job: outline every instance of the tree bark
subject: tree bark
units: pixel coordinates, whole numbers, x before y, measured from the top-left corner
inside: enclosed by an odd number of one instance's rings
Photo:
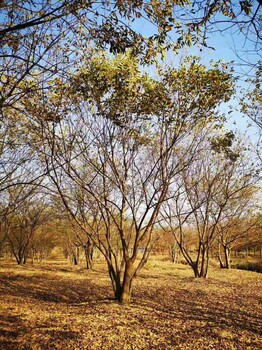
[[[198,277],[202,278],[206,278],[207,276],[209,260],[209,250],[207,246],[206,245],[202,245],[201,254],[201,263],[199,272],[199,276]]]
[[[122,291],[121,295],[120,300],[119,300],[121,304],[129,304],[131,300],[132,287],[133,277],[133,265],[129,262],[127,262],[124,274],[122,286]]]
[[[134,272],[133,265],[133,264],[127,261],[124,272],[123,279],[120,278],[120,272],[116,272],[112,266],[108,264],[108,269],[113,288],[114,292],[115,300],[122,304],[129,304],[131,300],[132,288],[132,284],[134,277],[133,270]]]
[[[84,247],[86,262],[86,268],[88,269],[92,269],[93,267],[93,246],[91,242],[89,240],[86,245]]]
[[[197,262],[192,265],[191,266],[194,272],[194,274],[195,278],[199,278],[200,277],[198,269],[198,263]]]
[[[224,248],[225,262],[224,268],[229,269],[230,269],[230,251],[228,247],[226,246],[222,247]]]

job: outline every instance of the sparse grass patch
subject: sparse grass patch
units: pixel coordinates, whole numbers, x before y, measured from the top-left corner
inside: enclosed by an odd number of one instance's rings
[[[94,271],[88,271],[81,267],[72,267],[65,261],[29,266],[17,266],[11,262],[0,264],[0,295],[1,299],[0,318],[0,350],[28,350],[70,349],[83,350],[158,349],[169,350],[174,349],[195,350],[210,349],[225,350],[229,349],[250,350],[259,349],[261,345],[262,282],[261,275],[248,271],[211,269],[207,280],[193,278],[191,270],[188,266],[161,260],[154,256],[148,268],[144,269],[135,282],[132,302],[131,306],[121,306],[113,301],[110,282],[103,262],[97,262]]]

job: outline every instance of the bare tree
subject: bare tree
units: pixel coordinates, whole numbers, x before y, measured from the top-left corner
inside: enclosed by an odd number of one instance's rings
[[[140,73],[138,63],[131,55],[120,55],[111,62],[104,53],[92,59],[76,74],[62,91],[64,92],[62,108],[66,104],[70,112],[63,119],[55,122],[47,121],[40,121],[32,116],[32,126],[29,131],[36,134],[39,158],[44,162],[45,170],[56,187],[65,207],[75,221],[106,259],[109,274],[116,299],[123,303],[129,303],[134,279],[147,260],[160,230],[154,230],[160,219],[160,209],[167,197],[170,184],[186,165],[177,155],[178,151],[190,162],[199,141],[194,136],[194,128],[202,128],[206,117],[213,119],[216,107],[222,100],[228,100],[232,92],[231,76],[227,73],[220,73],[218,66],[208,71],[196,62],[186,63],[177,70],[167,69],[158,80],[150,79],[148,75]],[[194,80],[199,76],[203,77],[199,84],[192,88]],[[32,104],[29,100],[27,112],[32,114]],[[138,256],[139,250],[144,253]]]
[[[130,135],[130,130],[125,130],[111,123],[101,120],[87,124],[92,142],[92,147],[90,140],[82,140],[76,144],[79,154],[76,162],[66,163],[64,158],[58,159],[57,154],[53,156],[53,167],[50,171],[51,177],[56,184],[65,205],[73,217],[102,253],[107,261],[109,274],[111,279],[116,299],[124,303],[129,303],[130,299],[133,279],[146,262],[155,239],[154,226],[157,220],[160,207],[165,198],[170,179],[170,171],[176,171],[169,168],[170,151],[164,141],[166,131],[162,131],[161,138],[145,145],[142,141],[139,145],[139,135],[135,138]],[[85,196],[81,198],[85,205],[81,212],[74,211],[74,200],[66,190],[71,182],[80,189]],[[141,258],[138,262],[138,251],[141,246],[145,248]],[[85,179],[83,171],[89,173],[90,177],[88,183]],[[57,160],[62,168],[63,174],[57,168]],[[65,157],[62,153],[59,157]]]
[[[245,164],[243,156],[230,154],[228,149],[224,157],[221,153],[215,154],[211,148],[204,147],[198,150],[198,154],[187,168],[182,172],[178,183],[180,186],[176,188],[165,207],[165,214],[169,229],[171,229],[184,257],[193,270],[195,277],[207,277],[210,254],[210,250],[218,236],[218,231],[220,226],[226,219],[229,208],[236,204],[246,191],[249,191],[257,180],[251,170],[252,166]],[[188,238],[188,231],[195,232],[196,246],[196,250],[193,254],[186,245]]]
[[[257,211],[257,207],[254,202],[254,194],[252,190],[246,191],[244,190],[242,194],[243,197],[239,196],[236,203],[234,208],[231,207],[224,215],[224,219],[219,224],[217,227],[218,233],[218,257],[221,269],[222,268],[230,269],[230,255],[233,248],[246,237],[248,239],[252,234],[258,227],[258,218],[253,214]]]
[[[7,241],[11,251],[15,258],[18,264],[25,264],[30,253],[30,250],[32,246],[35,233],[37,228],[45,222],[49,218],[50,213],[48,213],[46,203],[35,196],[37,195],[30,195],[23,202],[13,213],[9,215],[7,219],[9,224],[9,229],[7,235]]]

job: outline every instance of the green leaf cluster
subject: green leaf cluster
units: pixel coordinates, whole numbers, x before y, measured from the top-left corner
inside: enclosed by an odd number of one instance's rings
[[[167,123],[184,123],[190,119],[196,120],[213,118],[220,103],[228,101],[234,92],[234,82],[231,74],[217,64],[209,69],[203,65],[191,59],[187,59],[177,69],[168,67],[160,69],[157,76],[153,78],[141,70],[138,59],[130,53],[117,55],[113,58],[102,52],[91,57],[71,79],[68,92],[78,104],[84,100],[92,106],[96,113],[124,125],[137,118],[148,119],[165,115]]]

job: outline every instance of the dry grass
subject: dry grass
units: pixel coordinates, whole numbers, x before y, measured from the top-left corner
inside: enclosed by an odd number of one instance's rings
[[[207,280],[197,280],[192,277],[192,272],[187,266],[181,265],[174,266],[169,262],[152,258],[135,283],[132,306],[121,306],[113,301],[110,283],[103,263],[96,263],[94,271],[88,271],[83,268],[73,268],[64,261],[50,262],[40,265],[18,267],[14,262],[0,262],[0,292],[1,296],[0,323],[0,349],[7,350],[12,349],[16,350],[83,349],[89,350],[98,349],[164,349],[190,349],[194,350],[211,349],[224,350],[231,349],[256,350],[262,348],[261,331],[262,301],[261,297],[262,275],[247,271],[223,271],[213,268]]]

